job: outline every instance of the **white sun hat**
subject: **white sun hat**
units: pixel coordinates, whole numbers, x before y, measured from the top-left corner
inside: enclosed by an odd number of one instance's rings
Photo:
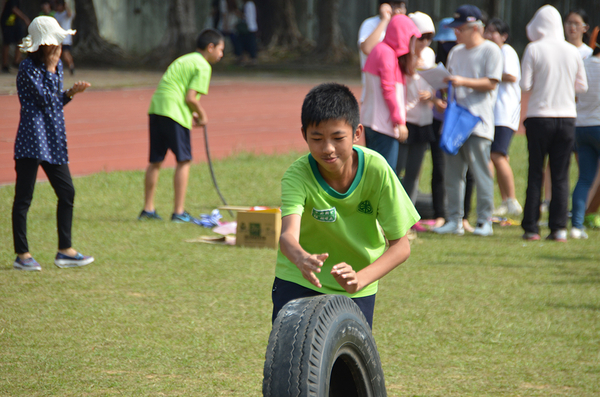
[[[19,46],[22,52],[34,52],[38,50],[40,45],[53,45],[60,46],[67,35],[73,35],[77,32],[71,29],[67,30],[62,29],[57,21],[54,17],[40,16],[34,19],[30,24],[28,28],[29,35],[23,39],[23,43]]]
[[[421,34],[431,33],[435,33],[435,26],[431,18],[426,14],[418,11],[408,15],[415,24],[419,30]]]

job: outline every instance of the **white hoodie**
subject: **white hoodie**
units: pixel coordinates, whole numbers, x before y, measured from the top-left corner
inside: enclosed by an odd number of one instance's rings
[[[526,117],[565,118],[576,118],[575,93],[585,93],[588,88],[586,74],[580,54],[576,47],[565,41],[561,17],[559,12],[553,6],[547,5],[540,8],[526,27],[527,35],[531,42],[526,47],[522,62],[522,78],[520,84],[523,91],[532,91]]]

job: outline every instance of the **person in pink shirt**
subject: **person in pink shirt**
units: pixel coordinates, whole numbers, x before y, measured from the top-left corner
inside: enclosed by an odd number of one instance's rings
[[[402,15],[395,15],[390,21],[387,28],[385,38],[373,48],[367,59],[363,70],[365,74],[365,95],[361,110],[361,123],[365,128],[366,146],[380,153],[395,170],[397,162],[399,143],[405,141],[408,136],[408,130],[406,126],[406,97],[405,76],[414,74],[416,63],[415,45],[416,39],[421,37],[421,33],[409,17]]]

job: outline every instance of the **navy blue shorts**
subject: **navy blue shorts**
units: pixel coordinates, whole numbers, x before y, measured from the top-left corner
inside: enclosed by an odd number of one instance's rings
[[[495,126],[495,136],[491,146],[491,153],[499,153],[505,156],[508,156],[508,151],[512,138],[514,134],[514,131],[508,127],[502,126]]]
[[[62,50],[65,51],[69,51],[69,52],[71,51],[71,47],[73,46],[70,45],[62,44]]]
[[[273,307],[272,322],[274,322],[280,310],[289,302],[295,299],[317,296],[323,294],[295,283],[276,278],[275,279],[273,284],[272,295]],[[372,328],[374,310],[376,295],[375,295],[352,299],[360,309],[365,317],[370,327]]]
[[[157,163],[163,161],[169,148],[173,152],[178,162],[188,161],[192,159],[191,151],[190,130],[182,126],[170,118],[150,113],[149,118],[150,144],[150,163]]]

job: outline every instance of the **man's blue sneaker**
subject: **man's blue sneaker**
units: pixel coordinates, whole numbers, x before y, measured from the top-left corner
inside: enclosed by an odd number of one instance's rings
[[[57,267],[62,268],[79,267],[87,265],[93,262],[94,258],[90,256],[85,256],[78,252],[75,256],[69,256],[58,252],[55,258],[54,262]]]
[[[193,223],[199,225],[201,225],[201,221],[198,219],[193,217],[186,211],[182,212],[184,213],[178,214],[172,214],[171,220],[172,222],[181,223]]]
[[[39,263],[32,257],[25,259],[21,259],[17,256],[13,264],[14,269],[20,270],[31,271],[41,271],[42,269]]]
[[[143,210],[142,211],[138,217],[138,220],[162,220],[162,218],[157,214],[156,210],[150,212]]]

